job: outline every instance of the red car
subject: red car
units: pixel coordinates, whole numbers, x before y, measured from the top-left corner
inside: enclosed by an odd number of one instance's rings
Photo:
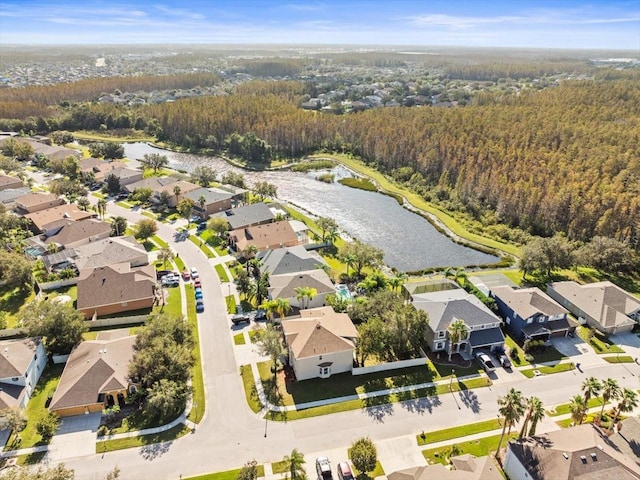
[[[200,278],[196,278],[194,281],[193,286],[194,284],[194,288],[201,288],[201,285]]]
[[[182,277],[184,281],[188,281],[191,279],[191,275],[189,270],[188,269],[184,269],[182,273]]]

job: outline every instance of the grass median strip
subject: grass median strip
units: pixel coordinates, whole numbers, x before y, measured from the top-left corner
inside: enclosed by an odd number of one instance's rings
[[[621,356],[611,356],[603,357],[603,359],[609,363],[635,363],[635,361],[633,357],[627,355],[623,355]]]
[[[134,448],[152,444],[170,441],[174,440],[191,432],[191,429],[182,424],[180,424],[170,429],[156,434],[135,436],[119,439],[100,441],[96,443],[96,453],[101,453],[130,448]]]
[[[501,422],[497,419],[492,419],[486,421],[449,428],[430,432],[424,432],[416,436],[417,442],[419,446],[430,444],[466,436],[502,428]]]
[[[235,346],[236,345],[245,345],[246,343],[245,337],[243,333],[242,332],[237,334],[233,337]]]
[[[568,363],[560,363],[554,366],[540,366],[536,368],[532,368],[520,370],[520,374],[521,373],[528,378],[532,378],[536,376],[535,371],[539,371],[542,374],[552,374],[564,372],[569,371],[575,369],[574,363],[570,362]]]
[[[494,435],[474,440],[459,442],[455,442],[447,446],[431,449],[423,450],[422,453],[428,464],[440,463],[446,465],[450,457],[465,454],[470,454],[479,457],[485,456],[496,450],[500,439],[500,435]],[[503,443],[503,447],[506,443],[508,438],[510,439],[517,438],[517,433],[512,433],[504,438]]]
[[[230,281],[223,265],[219,264],[215,266],[215,270],[219,278],[222,283],[226,283]]]
[[[240,368],[240,373],[242,377],[244,387],[245,395],[247,402],[251,410],[255,413],[257,413],[261,411],[263,407],[258,398],[258,397],[252,372],[250,365],[242,365]]]
[[[207,474],[191,477],[184,478],[186,480],[236,480],[241,472],[240,467],[239,469]],[[257,477],[265,477],[264,469],[264,465],[257,465]]]
[[[195,363],[192,369],[192,393],[193,401],[197,408],[193,408],[189,414],[188,419],[196,423],[201,421],[205,412],[205,401],[204,384],[201,361],[200,343],[195,305],[194,289],[192,284],[186,284],[185,286],[187,301],[187,318],[189,322],[193,327],[194,343],[195,343],[194,354]]]
[[[571,413],[570,408],[571,403],[566,403],[555,406],[553,410],[549,410],[548,413],[551,416],[557,416]],[[604,401],[599,397],[589,399],[587,408],[592,409],[590,408],[600,407]]]

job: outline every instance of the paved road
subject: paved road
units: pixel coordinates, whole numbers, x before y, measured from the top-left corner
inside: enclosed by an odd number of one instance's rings
[[[198,315],[207,401],[205,417],[194,433],[167,444],[86,456],[66,461],[67,466],[74,469],[78,480],[99,480],[115,466],[121,468],[121,479],[170,479],[236,468],[252,458],[261,463],[277,461],[296,447],[307,454],[308,463],[313,462],[311,453],[346,448],[356,438],[367,435],[376,441],[385,441],[430,430],[496,417],[496,398],[513,386],[527,395],[537,395],[547,405],[563,403],[578,392],[579,385],[586,376],[618,378],[623,386],[638,388],[638,366],[610,365],[584,365],[583,372],[575,371],[525,380],[519,374],[502,380],[494,386],[473,391],[354,411],[290,422],[265,422],[252,413],[246,404],[240,375],[236,365],[223,294],[217,276],[209,261],[191,241],[174,242],[172,227],[159,223],[159,236],[166,240],[188,266],[195,266],[199,269],[205,295],[205,313]],[[133,224],[140,218],[137,213],[114,205],[110,202],[108,206],[109,213],[124,216]]]

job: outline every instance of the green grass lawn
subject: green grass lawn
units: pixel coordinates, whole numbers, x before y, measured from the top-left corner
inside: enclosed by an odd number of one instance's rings
[[[173,260],[180,272],[181,272],[186,268],[184,263],[182,259],[179,257],[174,257]]]
[[[263,407],[258,398],[252,373],[250,365],[244,365],[240,367],[240,372],[242,377],[247,403],[252,411],[255,413],[257,413],[261,411]]]
[[[154,242],[158,244],[161,248],[168,247],[168,243],[163,240],[158,236],[156,235],[154,235],[151,237]]]
[[[470,454],[479,457],[488,455],[496,450],[500,439],[500,435],[494,435],[475,440],[453,443],[458,449],[457,455]],[[451,445],[437,448],[424,450],[421,452],[428,464],[440,463],[446,465],[451,451]],[[502,444],[502,449],[506,444],[508,438],[517,438],[517,433],[512,432],[508,437],[506,434]]]
[[[566,358],[568,358],[552,347],[548,347],[543,351],[538,351],[532,354],[535,363],[556,362]],[[505,342],[509,350],[515,349],[519,352],[517,358],[510,357],[515,367],[518,367],[530,365],[531,363],[525,359],[525,352],[517,342],[513,338],[508,335],[505,335]]]
[[[190,284],[185,285],[187,301],[187,318],[193,329],[194,341],[195,345],[194,350],[194,358],[195,362],[192,371],[192,390],[193,402],[197,405],[197,409],[192,409],[187,418],[197,424],[201,421],[205,413],[205,405],[206,407],[204,385],[201,361],[201,348],[198,330],[197,319],[197,315],[195,307],[194,287]]]
[[[234,334],[233,340],[234,338],[234,344],[237,345],[242,345],[246,344],[246,342],[245,337],[243,333],[239,333],[235,335]]]
[[[101,453],[124,449],[141,447],[147,445],[174,440],[192,432],[191,429],[182,424],[180,424],[170,429],[157,434],[138,436],[126,438],[102,441],[96,442],[96,453]]]
[[[208,258],[215,258],[215,254],[214,253],[199,237],[192,235],[190,237],[189,235],[189,240],[197,246],[207,257]]]
[[[223,266],[224,265],[219,264],[215,266],[215,270],[221,282],[224,283],[229,282],[229,279],[227,274]]]
[[[528,378],[533,378],[535,375],[533,370],[537,370],[544,374],[552,374],[564,372],[569,371],[575,369],[574,363],[571,362],[567,363],[561,363],[554,366],[541,366],[534,368],[520,370],[520,372]]]
[[[149,211],[145,210],[144,209],[141,213],[141,215],[142,215],[155,220],[157,219],[157,216],[153,213]]]
[[[18,323],[19,312],[24,306],[35,299],[35,293],[33,289],[25,291],[18,288],[10,289],[3,287],[0,290],[0,312],[6,313],[7,328],[16,328]]]
[[[26,407],[25,414],[28,420],[25,429],[18,433],[22,441],[18,442],[15,432],[11,435],[4,450],[12,450],[49,444],[36,432],[36,424],[40,418],[44,416],[47,412],[46,404],[48,398],[53,396],[61,375],[64,368],[64,364],[57,365],[47,365]]]
[[[525,354],[521,347],[512,339],[510,335],[505,335],[505,343],[509,350],[517,349],[518,355],[516,358],[510,357],[515,367],[522,366],[526,366],[531,364],[525,358]]]
[[[621,356],[611,356],[603,357],[604,360],[610,363],[635,363],[635,361],[633,357],[627,355],[623,355]]]
[[[171,288],[164,288],[166,294],[168,294],[166,305],[160,305],[153,308],[154,311],[166,313],[172,316],[182,317],[182,301],[179,287],[173,287]]]
[[[225,300],[227,308],[227,312],[230,313],[236,313],[237,309],[236,303],[234,295],[229,295],[225,297]]]
[[[240,468],[236,469],[217,473],[212,473],[198,476],[185,478],[185,480],[236,480],[241,470]],[[264,469],[264,465],[257,465],[257,475],[259,478],[265,476]]]
[[[119,201],[115,204],[123,208],[130,209],[132,208],[132,205],[130,203],[123,201]],[[146,212],[142,212],[143,214]]]
[[[385,472],[382,466],[378,460],[376,463],[375,469],[367,474],[365,474],[369,479],[373,479],[379,476],[384,476]],[[356,478],[361,478],[362,471],[361,473],[353,466],[353,473]],[[351,460],[351,448],[349,448],[347,452],[349,460]]]
[[[557,416],[571,413],[570,412],[570,403],[564,403],[554,407],[553,411],[549,410],[548,413],[551,416]],[[588,404],[589,409],[602,406],[602,400],[600,396],[595,398],[590,398]]]
[[[501,422],[497,418],[481,422],[470,424],[434,431],[424,433],[424,437],[420,434],[416,436],[417,442],[419,446],[443,441],[466,436],[502,428]]]
[[[623,349],[617,345],[614,344],[608,340],[607,336],[597,331],[590,340],[589,337],[590,328],[583,326],[578,326],[577,331],[578,335],[586,342],[592,346],[597,354],[622,353],[626,353]]]
[[[260,329],[250,329],[248,333],[251,343],[255,343],[259,340],[261,333],[262,330]]]
[[[271,463],[272,470],[273,474],[283,474],[287,472],[287,467],[286,463],[283,459],[282,461],[279,461]]]

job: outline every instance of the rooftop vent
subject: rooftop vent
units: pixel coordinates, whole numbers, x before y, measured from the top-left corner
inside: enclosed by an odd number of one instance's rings
[[[569,457],[567,453],[566,452],[562,452],[564,453],[562,454],[565,459],[569,459]]]
[[[596,453],[595,452],[590,454],[593,462],[598,461]]]
[[[587,463],[587,459],[586,456],[582,455],[580,458],[583,464],[586,464]]]

